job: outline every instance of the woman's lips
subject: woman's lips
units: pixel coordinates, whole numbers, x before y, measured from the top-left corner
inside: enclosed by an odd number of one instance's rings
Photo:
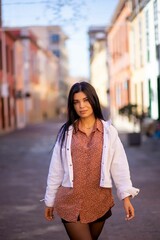
[[[88,110],[84,110],[79,112],[82,114],[85,114],[87,111]]]

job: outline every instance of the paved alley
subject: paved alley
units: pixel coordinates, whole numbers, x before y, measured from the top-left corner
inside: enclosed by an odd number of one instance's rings
[[[40,201],[44,196],[46,181],[52,148],[56,137],[56,134],[61,124],[57,122],[48,122],[30,126],[22,130],[18,130],[12,133],[6,135],[0,136],[0,191],[1,195],[0,200],[0,240],[17,240],[21,239],[28,240],[67,240],[68,238],[58,215],[53,222],[47,222],[44,218],[44,203]],[[115,204],[112,217],[105,223],[104,229],[99,240],[160,240],[160,173],[160,140],[143,138],[141,146],[137,147],[128,147],[126,134],[121,134],[121,139],[124,144],[129,161],[132,179],[134,186],[141,189],[139,195],[132,201],[134,205],[136,213],[136,217],[133,221],[127,222],[124,219],[124,212],[122,203],[118,200],[114,188]]]

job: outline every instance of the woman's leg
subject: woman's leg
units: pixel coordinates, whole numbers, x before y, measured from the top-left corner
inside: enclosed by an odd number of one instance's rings
[[[97,222],[89,223],[90,232],[91,234],[92,240],[97,240],[101,233],[104,225],[105,221],[99,221],[101,222]]]
[[[71,240],[93,240],[91,235],[90,230],[89,224],[80,223],[80,221],[76,222],[78,223],[63,223],[65,227],[67,233],[70,239]]]

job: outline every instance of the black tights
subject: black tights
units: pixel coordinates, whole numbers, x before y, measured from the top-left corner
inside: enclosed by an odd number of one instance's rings
[[[68,236],[69,236],[70,240],[97,240],[103,228],[105,221],[89,223],[87,224],[82,223],[79,221],[76,223],[63,223],[67,232]]]

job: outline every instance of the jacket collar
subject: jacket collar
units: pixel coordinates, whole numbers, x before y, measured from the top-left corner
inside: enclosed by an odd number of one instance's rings
[[[108,130],[108,129],[112,123],[111,119],[110,118],[108,121],[101,120],[104,126],[104,129],[107,130]]]
[[[110,118],[108,121],[101,120],[103,124],[105,130],[109,130],[108,129],[110,126],[112,122]],[[73,131],[73,125],[69,126],[68,132],[69,131]]]

